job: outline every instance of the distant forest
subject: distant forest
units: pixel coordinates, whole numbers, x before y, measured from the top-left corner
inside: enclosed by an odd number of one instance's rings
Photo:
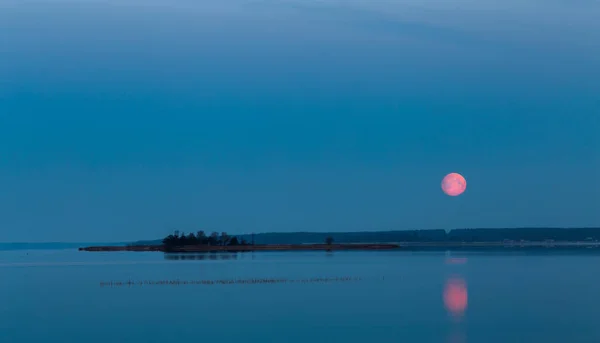
[[[203,231],[198,231],[196,234],[192,233],[186,234],[182,232],[176,231],[174,233],[164,238],[161,243],[166,246],[204,245],[217,246],[231,246],[248,245],[249,243],[244,239],[229,235],[225,232],[220,233],[214,232],[208,235]]]
[[[441,230],[412,230],[365,232],[304,232],[282,233],[261,233],[253,235],[249,234],[235,236],[231,236],[226,233],[213,233],[207,236],[202,230],[194,234],[186,234],[177,232],[161,240],[154,241],[136,242],[138,244],[155,244],[178,245],[196,244],[219,245],[244,245],[253,243],[258,244],[294,244],[323,243],[329,238],[338,243],[388,243],[411,242],[481,242],[524,241],[535,242],[552,240],[557,241],[600,241],[600,228],[510,228],[500,229],[457,229],[449,231]]]

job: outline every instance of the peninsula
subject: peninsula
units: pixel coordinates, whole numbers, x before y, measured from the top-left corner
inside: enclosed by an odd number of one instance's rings
[[[245,245],[229,246],[191,245],[168,247],[162,245],[140,246],[96,246],[79,248],[80,251],[147,251],[157,251],[169,253],[194,253],[217,252],[240,252],[263,251],[316,251],[361,250],[386,250],[399,248],[400,246],[396,244],[304,244],[302,245]]]
[[[387,250],[392,249],[415,250],[460,250],[483,249],[529,249],[542,248],[565,249],[600,248],[600,228],[515,228],[511,229],[458,229],[449,231],[441,230],[413,230],[366,232],[348,232],[326,233],[305,232],[287,233],[264,233],[253,235],[231,236],[224,232],[207,235],[202,230],[195,233],[185,234],[177,231],[161,240],[151,241],[142,241],[120,246],[92,246],[79,248],[80,251],[154,251],[170,253],[201,252],[215,252],[284,251],[321,250],[325,251],[344,250]]]
[[[80,248],[79,251],[160,251],[170,253],[182,253],[191,252],[195,253],[206,252],[238,252],[261,251],[295,251],[320,250],[324,251],[343,250],[376,250],[395,249],[400,247],[396,244],[381,244],[377,243],[373,244],[362,243],[346,244],[334,244],[334,238],[327,236],[324,243],[308,244],[259,244],[249,243],[246,239],[228,235],[225,231],[220,234],[215,232],[207,236],[204,231],[199,231],[195,234],[191,233],[187,235],[178,231],[166,237],[158,244],[142,245],[138,244],[134,244],[123,246],[101,246]]]

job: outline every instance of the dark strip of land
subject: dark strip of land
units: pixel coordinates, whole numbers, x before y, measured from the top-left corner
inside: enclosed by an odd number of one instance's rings
[[[536,228],[483,228],[443,230],[407,230],[385,231],[351,232],[292,232],[286,233],[280,232],[268,233],[244,234],[236,236],[239,242],[253,242],[259,245],[272,245],[305,244],[324,243],[328,237],[334,242],[339,244],[362,243],[392,243],[403,242],[420,244],[426,242],[461,244],[459,242],[500,242],[509,241],[518,242],[522,241],[531,242],[543,242],[549,240],[559,242],[600,241],[600,227],[578,228],[558,228],[538,227]],[[131,245],[163,245],[163,239],[136,242]]]
[[[230,236],[224,232],[220,234],[216,232],[206,235],[204,231],[186,234],[177,231],[161,240],[157,240],[150,244],[138,243],[127,246],[93,246],[79,249],[85,251],[151,251],[174,252],[214,252],[223,251],[234,252],[257,251],[348,250],[387,250],[391,249],[418,250],[503,249],[507,248],[520,249],[552,248],[561,249],[600,248],[600,228],[515,228],[513,229],[456,229],[447,232],[443,230],[425,230],[366,232],[313,233],[308,232],[286,233],[268,233],[253,235]]]
[[[193,252],[236,252],[259,251],[323,251],[356,250],[385,250],[396,249],[401,247],[397,244],[301,244],[296,245],[249,245],[227,246],[194,245],[165,247],[164,245],[142,246],[96,246],[79,248],[80,251],[102,251],[106,252],[111,251],[157,251],[178,253]]]
[[[155,251],[164,251],[164,247],[161,245],[146,245],[144,246],[97,246],[81,247],[77,250],[81,251],[102,252],[130,251],[137,251],[141,252],[146,251],[146,252]]]
[[[144,246],[95,246],[79,248],[80,251],[101,252],[128,251],[148,252],[183,253],[224,252],[276,251],[331,251],[354,250],[393,250],[397,249],[409,251],[432,250],[472,250],[503,249],[512,249],[525,250],[541,248],[548,249],[570,249],[593,248],[600,248],[600,242],[586,242],[581,242],[406,242],[394,244],[310,244],[288,245],[265,245],[223,246],[192,245],[176,247],[166,247],[162,245]]]

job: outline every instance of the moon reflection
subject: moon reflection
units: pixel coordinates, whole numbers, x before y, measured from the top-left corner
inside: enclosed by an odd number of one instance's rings
[[[462,317],[467,309],[468,303],[468,295],[467,286],[465,280],[459,277],[455,277],[447,280],[444,289],[443,296],[444,304],[447,310],[452,316],[457,317]]]

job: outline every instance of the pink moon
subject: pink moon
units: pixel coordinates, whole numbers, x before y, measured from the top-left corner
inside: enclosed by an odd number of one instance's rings
[[[443,178],[441,186],[444,193],[450,196],[457,196],[461,194],[466,190],[467,184],[465,178],[461,175],[457,173],[450,173]]]

